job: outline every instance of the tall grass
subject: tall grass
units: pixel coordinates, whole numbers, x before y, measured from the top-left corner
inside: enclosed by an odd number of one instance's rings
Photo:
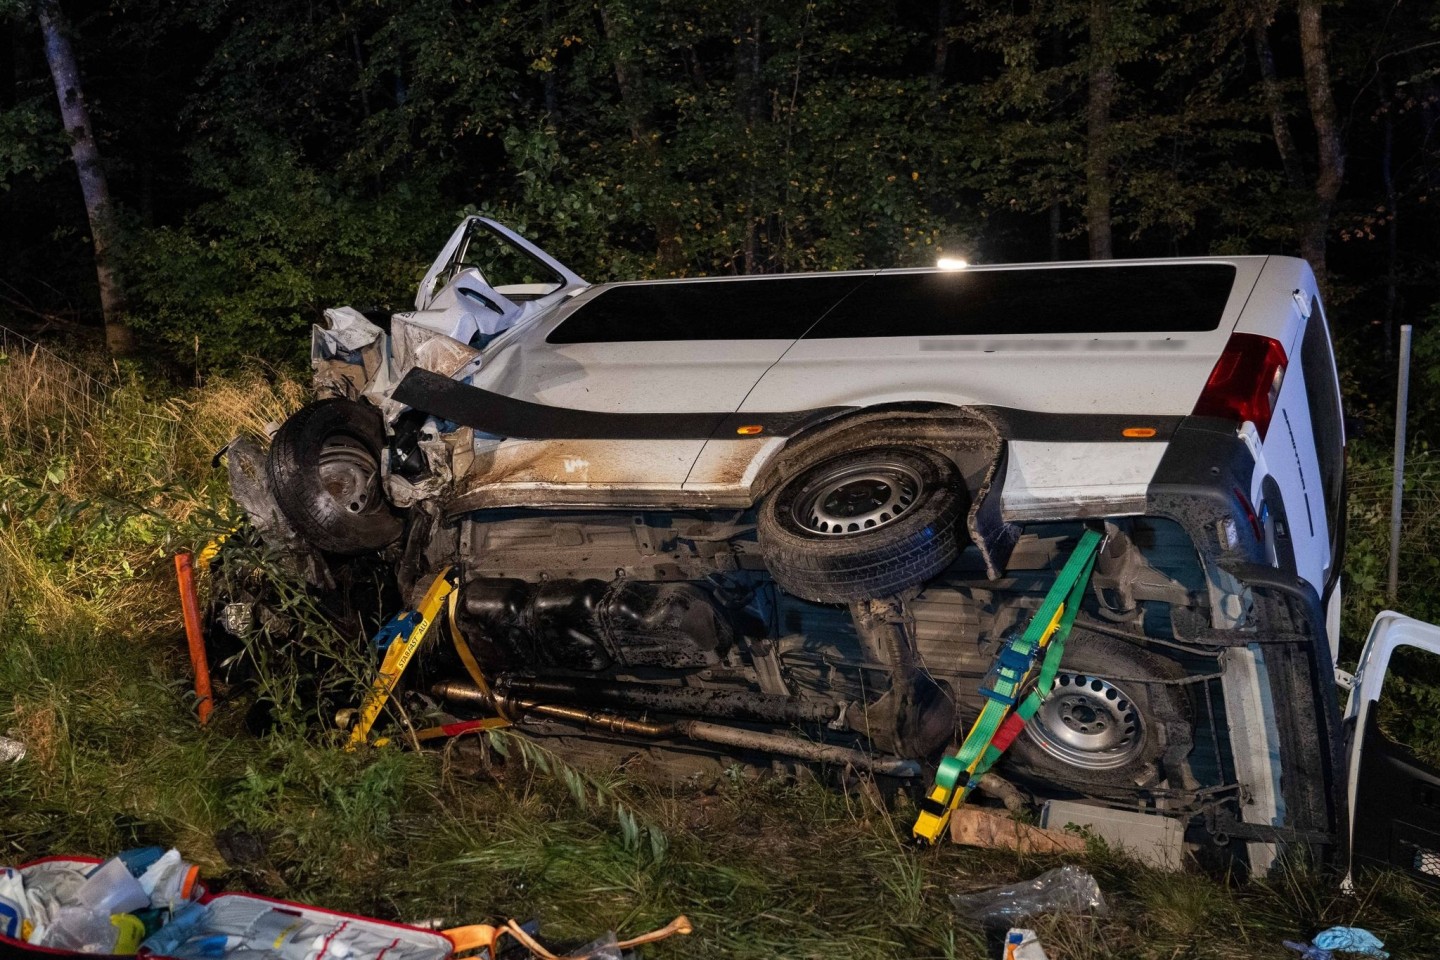
[[[209,466],[212,455],[239,429],[256,430],[300,401],[303,388],[292,379],[267,380],[257,375],[178,396],[81,356],[75,362],[9,336],[0,363],[0,700],[8,710],[0,719],[26,743],[30,755],[5,786],[11,792],[11,842],[94,850],[113,846],[124,824],[159,819],[186,833],[203,832],[194,812],[214,802],[195,773],[213,768],[209,745],[192,736],[177,619],[171,554],[204,543],[230,510],[222,477]]]
[[[170,562],[174,549],[195,548],[229,523],[230,503],[211,455],[237,431],[259,431],[304,400],[297,380],[257,374],[178,392],[85,358],[70,359],[11,343],[0,360],[0,726],[26,742],[27,758],[0,771],[0,863],[71,851],[103,854],[141,843],[177,844],[213,883],[400,920],[439,917],[455,924],[505,916],[538,917],[551,934],[584,942],[606,929],[645,930],[686,912],[699,927],[696,936],[654,948],[660,957],[982,958],[999,955],[992,937],[953,914],[947,895],[1031,876],[1060,863],[1057,858],[942,847],[921,854],[901,844],[915,811],[909,798],[731,774],[687,788],[631,782],[611,769],[580,773],[514,736],[458,741],[430,754],[395,747],[347,755],[326,731],[286,726],[258,739],[244,731],[243,704],[222,704],[208,729],[196,727]],[[1392,879],[1362,880],[1358,898],[1342,898],[1330,883],[1302,873],[1244,887],[1197,873],[1159,874],[1096,847],[1079,860],[1098,876],[1112,907],[1107,917],[1048,916],[1034,921],[1055,960],[1285,957],[1280,938],[1305,938],[1330,922],[1360,923],[1376,930],[1399,956],[1424,956],[1440,932],[1440,914],[1409,885]]]

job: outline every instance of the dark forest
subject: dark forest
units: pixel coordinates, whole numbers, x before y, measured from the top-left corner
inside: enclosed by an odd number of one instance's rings
[[[101,233],[111,320],[190,369],[231,365],[242,357],[295,358],[320,310],[342,302],[370,310],[403,309],[420,271],[463,211],[482,211],[515,226],[592,280],[928,264],[943,252],[985,262],[1248,253],[1304,254],[1325,279],[1345,365],[1363,382],[1386,380],[1399,324],[1414,323],[1425,356],[1440,286],[1440,150],[1440,8],[1433,4],[1250,0],[1161,4],[1123,0],[1048,0],[1011,4],[829,0],[793,4],[651,0],[389,4],[127,0],[111,3],[7,0],[0,16],[0,321],[25,330],[98,330],[103,310],[93,237]],[[93,155],[109,195],[95,231],[71,151],[77,127],[62,119],[46,42],[68,38],[76,92],[88,108]]]

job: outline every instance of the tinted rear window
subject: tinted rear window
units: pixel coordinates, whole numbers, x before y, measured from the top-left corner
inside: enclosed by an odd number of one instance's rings
[[[870,280],[827,316],[806,339],[893,336],[920,336],[1183,332],[1216,330],[1235,279],[1235,268],[1227,264],[1183,264],[1177,265],[957,271],[940,273],[880,275]]]
[[[546,340],[555,344],[638,341],[797,339],[835,304],[868,279],[864,276],[823,275],[620,286],[602,292],[559,325]]]

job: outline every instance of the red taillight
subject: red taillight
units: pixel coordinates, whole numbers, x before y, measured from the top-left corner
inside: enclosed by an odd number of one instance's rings
[[[1231,337],[1212,371],[1193,413],[1198,416],[1221,417],[1239,422],[1252,421],[1263,441],[1278,398],[1287,363],[1286,351],[1278,341],[1254,334],[1234,333]]]
[[[1232,489],[1242,507],[1256,537],[1257,542],[1264,543],[1265,539],[1262,520],[1258,515],[1248,496],[1237,486]]]

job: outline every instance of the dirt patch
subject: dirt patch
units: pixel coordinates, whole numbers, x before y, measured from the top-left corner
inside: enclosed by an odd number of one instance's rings
[[[59,744],[63,736],[57,711],[53,705],[31,702],[17,698],[13,705],[14,727],[14,737],[25,744],[27,762],[35,764],[44,774],[49,775],[54,772]]]

